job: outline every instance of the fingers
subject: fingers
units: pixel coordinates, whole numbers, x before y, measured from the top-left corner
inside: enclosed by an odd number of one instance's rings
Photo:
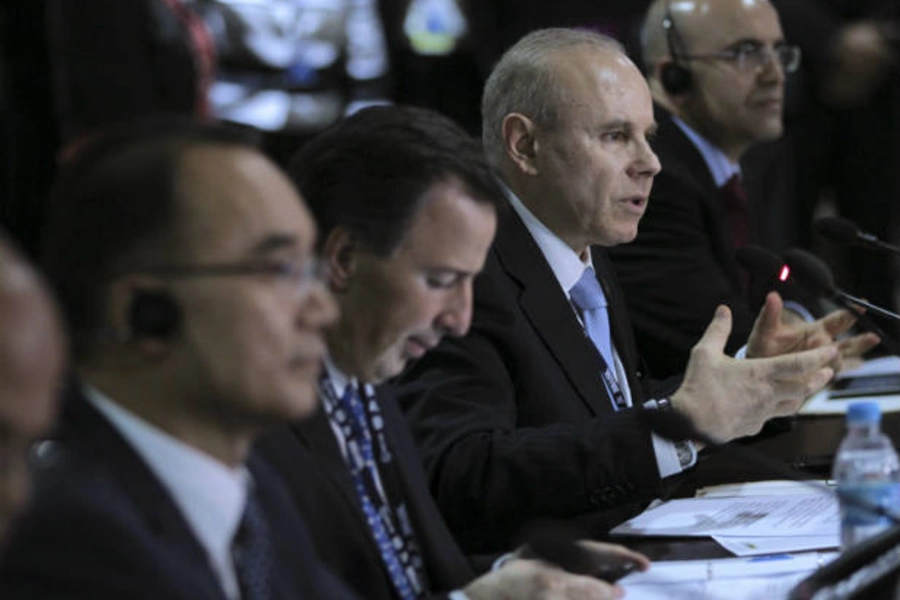
[[[753,329],[757,336],[761,336],[765,338],[774,335],[781,323],[783,308],[783,304],[779,295],[775,292],[769,292],[766,297],[764,304],[754,324]]]
[[[591,552],[599,562],[612,559],[618,562],[625,560],[633,562],[638,565],[638,570],[645,571],[650,567],[650,560],[644,555],[620,545],[594,541],[590,540],[580,540],[578,543],[587,550]]]
[[[624,595],[624,590],[619,586],[610,584],[593,577],[572,574],[538,560],[530,559],[517,559],[507,563],[500,569],[487,574],[471,582],[463,591],[471,600],[488,600],[498,598],[513,598],[531,600],[610,600],[620,598]]]
[[[563,585],[544,596],[547,600],[551,599],[568,600],[613,600],[625,597],[624,589],[617,585],[604,582],[592,577],[580,575],[573,575],[566,573]]]
[[[851,328],[856,321],[856,316],[846,310],[839,310],[830,313],[818,321],[828,335],[834,338],[844,333]]]
[[[834,343],[814,349],[763,359],[758,359],[758,363],[763,366],[765,377],[782,380],[803,378],[830,363],[839,356],[839,351]]]
[[[837,344],[843,359],[860,357],[867,352],[879,344],[881,340],[877,334],[873,333],[863,333],[841,341]]]
[[[710,322],[701,338],[695,346],[704,348],[716,354],[720,354],[724,352],[725,345],[730,334],[732,325],[732,321],[730,309],[724,305],[719,305],[717,308],[713,318]]]
[[[808,397],[824,388],[833,379],[835,372],[832,367],[823,367],[801,378],[795,379],[778,380],[772,382],[772,396],[780,403],[797,403],[798,407]],[[792,414],[796,411],[785,407],[786,412],[782,414]]]

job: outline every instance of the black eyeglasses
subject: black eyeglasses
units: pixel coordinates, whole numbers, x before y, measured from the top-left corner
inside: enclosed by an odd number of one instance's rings
[[[279,261],[275,260],[229,263],[216,263],[201,265],[153,265],[126,269],[132,273],[140,273],[170,277],[243,276],[254,275],[264,275],[283,281],[302,296],[306,294],[315,286],[326,282],[328,273],[327,264],[317,257],[311,257],[301,262]]]
[[[680,54],[676,57],[680,60],[722,60],[732,62],[740,72],[755,72],[767,67],[772,61],[777,61],[785,73],[793,73],[799,68],[801,60],[801,51],[799,47],[786,45],[781,45],[771,49],[761,44],[755,43],[745,43],[736,47],[709,54]]]

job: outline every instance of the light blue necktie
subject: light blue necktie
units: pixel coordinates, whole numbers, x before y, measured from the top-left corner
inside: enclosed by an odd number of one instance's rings
[[[569,292],[574,304],[579,308],[586,332],[611,369],[614,365],[609,320],[607,308],[607,300],[592,268],[587,267],[578,281]]]
[[[601,375],[617,409],[625,405],[624,397],[618,384],[614,373],[615,363],[611,339],[609,318],[607,308],[607,300],[592,268],[587,267],[578,281],[570,291],[571,299],[579,310],[587,335],[599,352],[604,363],[601,367]]]

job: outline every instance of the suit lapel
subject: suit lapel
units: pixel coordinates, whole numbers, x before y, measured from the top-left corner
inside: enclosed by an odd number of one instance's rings
[[[502,217],[495,244],[495,249],[501,266],[521,287],[519,303],[522,310],[590,411],[595,414],[613,412],[612,404],[600,377],[598,358],[599,353],[579,324],[567,297],[558,284],[550,267],[539,248],[514,210],[508,210]]]
[[[322,465],[321,471],[327,482],[338,490],[338,495],[345,504],[345,509],[357,520],[357,529],[373,556],[372,560],[381,562],[381,554],[371,533],[371,529],[363,512],[352,476],[343,456],[325,411],[321,407],[312,417],[302,422],[296,423],[291,426],[299,441],[304,444]]]
[[[701,153],[672,119],[670,113],[656,105],[656,119],[659,125],[659,138],[667,140],[666,146],[659,148],[660,159],[664,169],[676,170],[691,180],[692,184],[699,190],[696,196],[704,202],[707,216],[711,221],[705,229],[712,234],[715,246],[713,252],[727,273],[730,281],[737,290],[741,289],[740,273],[734,255],[734,245],[723,202],[718,188]]]
[[[450,589],[466,584],[473,576],[470,566],[459,551],[428,491],[427,483],[421,464],[421,458],[408,432],[408,425],[387,388],[376,388],[376,395],[385,423],[384,429],[390,448],[394,455],[394,465],[404,502],[409,512],[411,521],[423,559],[428,566],[428,571],[433,589]]]
[[[107,420],[86,400],[79,387],[71,389],[66,398],[59,441],[91,456],[92,460],[106,468],[133,505],[141,511],[150,530],[161,539],[166,548],[183,555],[186,570],[194,574],[192,582],[201,586],[204,592],[203,598],[225,598],[220,583],[210,567],[206,552],[193,534],[190,526],[170,495],[140,456]]]

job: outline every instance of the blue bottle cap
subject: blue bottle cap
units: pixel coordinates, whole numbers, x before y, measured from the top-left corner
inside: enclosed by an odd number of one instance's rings
[[[855,402],[850,404],[847,410],[846,417],[848,423],[853,424],[874,423],[879,422],[881,417],[880,406],[875,402]]]

